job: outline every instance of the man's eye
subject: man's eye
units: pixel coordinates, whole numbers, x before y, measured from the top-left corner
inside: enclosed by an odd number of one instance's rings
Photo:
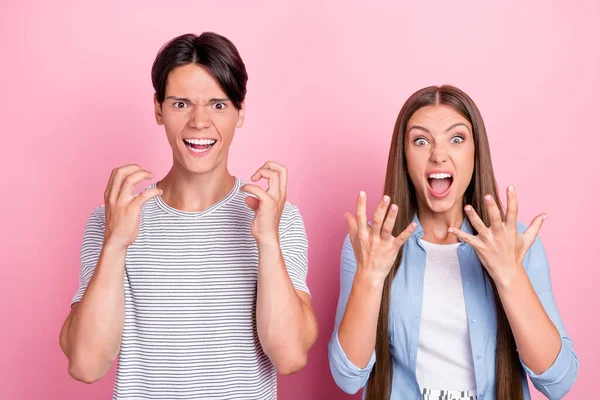
[[[226,104],[221,102],[218,102],[213,104],[213,107],[218,110],[224,110],[226,108]]]
[[[178,101],[180,102],[176,102],[173,104],[174,108],[183,108],[187,107],[187,104],[184,102]]]

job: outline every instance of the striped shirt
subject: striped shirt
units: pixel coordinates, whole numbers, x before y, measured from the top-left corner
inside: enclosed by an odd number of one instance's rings
[[[159,197],[153,198],[143,206],[139,232],[136,240],[127,250],[125,265],[125,317],[113,399],[277,399],[276,370],[262,350],[258,337],[255,317],[258,264],[257,244],[251,234],[251,224],[255,214],[245,203],[246,194],[238,190],[244,184],[237,179],[234,188],[225,198],[201,212],[184,212],[170,207]],[[297,208],[286,202],[280,222],[280,245],[287,270],[294,288],[307,292],[307,240],[302,218]],[[104,231],[104,207],[99,207],[91,214],[86,227],[81,249],[80,286],[72,302],[80,301],[90,280],[102,248]]]

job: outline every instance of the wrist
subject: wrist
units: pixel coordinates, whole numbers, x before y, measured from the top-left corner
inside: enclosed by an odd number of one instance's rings
[[[112,236],[105,236],[103,245],[103,249],[106,251],[115,252],[126,252],[129,246],[129,244],[123,242]]]
[[[385,281],[386,276],[381,276],[381,274],[377,274],[367,269],[362,268],[358,266],[355,276],[354,280],[354,284],[362,287],[369,290],[374,290],[380,292],[382,292]]]
[[[524,282],[528,281],[528,277],[526,271],[522,265],[514,265],[512,266],[499,269],[504,272],[496,277],[494,281],[498,290],[504,292],[509,291]]]

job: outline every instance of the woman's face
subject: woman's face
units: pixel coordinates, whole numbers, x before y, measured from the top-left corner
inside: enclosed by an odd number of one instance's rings
[[[419,209],[426,208],[435,213],[443,213],[456,209],[462,210],[464,193],[469,185],[473,174],[475,149],[471,123],[451,107],[443,105],[436,105],[423,107],[416,111],[409,120],[406,128],[404,148],[409,176],[416,190],[417,200]]]

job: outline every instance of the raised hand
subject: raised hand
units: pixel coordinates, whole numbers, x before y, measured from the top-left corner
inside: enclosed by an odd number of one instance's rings
[[[344,214],[348,221],[350,236],[357,263],[357,268],[368,275],[372,283],[383,284],[395,261],[401,247],[412,234],[417,226],[413,221],[399,236],[395,237],[392,234],[398,212],[398,207],[395,203],[390,206],[390,197],[385,195],[374,213],[371,226],[369,226],[366,213],[367,199],[366,193],[361,191],[357,201],[356,216],[349,213]],[[389,211],[386,216],[389,207]]]
[[[473,227],[479,234],[471,235],[455,228],[450,228],[449,232],[473,246],[480,260],[491,276],[497,284],[503,284],[510,281],[521,268],[525,254],[534,242],[538,233],[547,214],[543,213],[535,217],[525,232],[517,233],[518,202],[516,193],[513,187],[509,186],[507,190],[507,208],[506,217],[503,222],[498,206],[491,195],[484,196],[484,202],[490,217],[490,227],[486,226],[479,216],[470,205],[465,206],[465,211]]]
[[[281,217],[286,200],[287,190],[287,169],[282,165],[275,162],[269,161],[256,171],[251,178],[252,182],[257,182],[262,179],[268,179],[268,189],[266,190],[257,185],[250,184],[246,184],[239,190],[254,195],[246,197],[246,203],[255,213],[252,225],[252,234],[258,244],[279,243],[279,226]]]
[[[120,248],[125,249],[134,242],[139,232],[140,218],[142,206],[150,199],[162,194],[162,190],[155,188],[149,189],[144,191],[137,196],[133,194],[134,186],[144,180],[152,178],[152,174],[137,165],[128,165],[113,170],[111,174],[104,194],[105,204],[105,233],[104,237],[105,243]]]

